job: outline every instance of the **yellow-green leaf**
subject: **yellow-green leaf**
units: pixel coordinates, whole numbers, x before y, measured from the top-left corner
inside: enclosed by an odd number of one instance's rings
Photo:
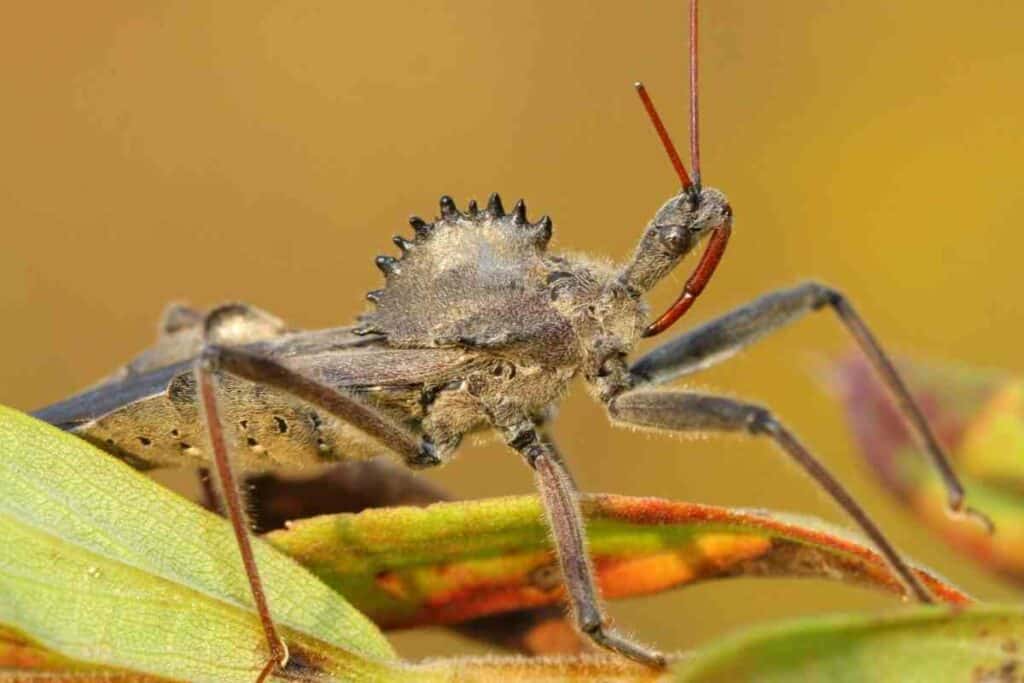
[[[12,410],[0,407],[0,593],[0,625],[39,647],[76,662],[184,680],[251,682],[266,660],[266,648],[229,526],[221,519],[156,484],[82,440]],[[260,540],[255,549],[276,621],[283,627],[292,652],[294,673],[372,676],[393,668],[394,652],[373,624],[304,569]]]

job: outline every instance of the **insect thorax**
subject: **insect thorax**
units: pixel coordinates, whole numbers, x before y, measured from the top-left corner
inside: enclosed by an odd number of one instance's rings
[[[506,402],[525,404],[513,407],[529,412],[541,411],[579,370],[592,380],[607,356],[626,353],[638,339],[645,312],[642,305],[620,282],[610,265],[575,256],[547,255],[546,248],[551,235],[551,220],[545,217],[532,224],[521,201],[506,215],[496,194],[482,210],[472,203],[461,213],[448,196],[441,199],[441,215],[431,223],[412,218],[415,240],[395,239],[402,251],[400,258],[379,257],[377,263],[386,276],[386,287],[368,294],[376,308],[360,318],[363,333],[382,336],[390,346],[405,348],[459,348],[505,360],[521,373],[535,375],[536,388],[524,387],[519,397],[511,385],[502,393]]]

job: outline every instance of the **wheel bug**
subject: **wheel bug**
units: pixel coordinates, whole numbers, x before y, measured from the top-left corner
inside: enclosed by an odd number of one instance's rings
[[[395,238],[402,256],[377,258],[388,284],[368,296],[377,307],[353,327],[312,332],[290,331],[277,319],[249,306],[234,303],[205,315],[178,307],[167,313],[162,341],[107,384],[40,412],[40,416],[70,429],[140,467],[214,462],[272,654],[261,679],[287,660],[286,649],[273,624],[252,557],[229,455],[231,437],[239,440],[238,464],[255,472],[305,462],[393,453],[415,468],[443,464],[467,432],[493,427],[533,468],[547,508],[569,597],[578,626],[600,645],[652,666],[662,665],[662,656],[617,634],[606,625],[585,553],[575,486],[545,428],[549,410],[575,374],[587,378],[615,421],[665,430],[745,432],[769,437],[812,475],[874,541],[914,597],[929,602],[929,594],[860,506],[783,424],[764,408],[725,398],[687,392],[651,391],[654,387],[713,364],[805,313],[831,307],[853,334],[894,394],[946,482],[952,510],[964,510],[962,489],[931,432],[885,354],[847,300],[834,289],[813,283],[777,292],[682,335],[629,364],[626,358],[640,338],[663,332],[684,314],[707,284],[726,248],[733,214],[723,194],[701,185],[697,123],[696,2],[691,5],[691,179],[673,148],[645,90],[638,90],[681,180],[682,189],[656,212],[630,262],[620,271],[584,259],[546,254],[552,221],[529,222],[522,201],[509,213],[495,194],[484,209],[471,202],[464,213],[446,196],[435,221],[412,220],[414,239]],[[642,298],[705,239],[708,247],[675,305],[649,325]]]

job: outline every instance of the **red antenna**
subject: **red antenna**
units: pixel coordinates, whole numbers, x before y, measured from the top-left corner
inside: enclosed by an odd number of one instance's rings
[[[664,147],[682,183],[682,189],[693,197],[695,202],[700,202],[701,180],[699,147],[698,80],[698,0],[691,0],[689,16],[690,32],[689,57],[690,105],[690,149],[693,180],[688,174],[644,86],[640,83],[636,83],[636,89]],[[727,221],[713,229],[704,253],[695,270],[688,279],[681,294],[669,309],[645,329],[643,336],[647,337],[655,335],[667,329],[689,309],[710,280],[723,256],[731,233],[731,223]]]
[[[688,174],[668,133],[645,87],[641,82],[636,82],[635,87],[640,98],[675,170],[680,179],[683,191],[688,191],[693,187],[693,183]]]

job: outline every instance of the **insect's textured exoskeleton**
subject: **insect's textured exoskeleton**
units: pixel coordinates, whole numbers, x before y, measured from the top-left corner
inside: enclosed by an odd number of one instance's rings
[[[462,213],[448,196],[441,199],[441,214],[432,224],[412,217],[415,241],[395,238],[402,251],[400,258],[378,257],[377,262],[386,275],[386,286],[367,295],[376,308],[361,318],[364,331],[385,336],[391,347],[431,347],[502,348],[543,363],[574,364],[587,349],[580,348],[596,330],[590,320],[612,316],[617,320],[601,320],[617,328],[624,322],[627,329],[619,331],[631,347],[642,311],[636,302],[619,310],[609,304],[625,295],[610,264],[574,255],[549,255],[546,250],[552,235],[552,220],[546,216],[533,223],[527,219],[525,205],[521,200],[506,214],[496,193],[482,210],[472,201]]]
[[[448,196],[440,200],[440,216],[430,223],[414,217],[410,222],[416,235],[413,241],[395,238],[402,252],[399,258],[378,257],[377,263],[386,277],[386,286],[367,295],[376,308],[360,318],[363,333],[382,335],[390,346],[409,348],[452,347],[488,353],[511,362],[518,372],[539,373],[537,383],[515,382],[522,392],[502,390],[504,401],[532,415],[559,396],[566,383],[580,368],[593,380],[607,356],[627,353],[638,338],[645,312],[639,297],[631,294],[611,265],[581,257],[545,253],[552,233],[552,221],[546,216],[532,223],[521,200],[507,214],[498,195],[493,195],[482,210],[472,201],[462,213]]]

